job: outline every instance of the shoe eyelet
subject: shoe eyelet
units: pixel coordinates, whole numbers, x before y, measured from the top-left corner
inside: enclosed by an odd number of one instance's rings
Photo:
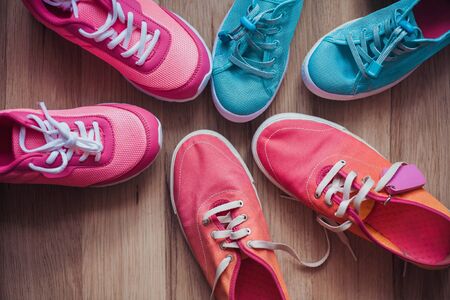
[[[250,240],[247,242],[247,246],[250,248],[252,248],[254,247],[250,244],[252,244],[252,240]]]
[[[247,228],[246,231],[247,229],[247,236],[251,234],[252,233],[251,229]]]
[[[214,240],[214,233],[217,231],[211,231],[210,235]]]
[[[202,221],[202,224],[205,226],[209,225],[210,221],[209,217],[208,219]]]
[[[241,199],[239,202],[240,207],[243,207],[244,205],[244,203]]]
[[[228,255],[225,257],[230,258],[230,263],[233,259],[233,256],[232,255]]]
[[[314,195],[315,199],[319,199],[320,197],[321,196],[317,193],[314,193]]]
[[[219,246],[221,250],[226,250],[224,247],[224,245],[225,241],[221,243],[220,242]]]
[[[386,206],[391,200],[392,196],[390,194],[387,199],[384,201],[383,205]]]
[[[346,164],[346,161],[344,160],[340,160],[340,163],[345,164]]]
[[[274,40],[275,46],[278,47],[280,46],[281,42],[278,40]]]
[[[330,202],[325,201],[325,202],[328,207],[332,207],[334,205],[332,204],[334,203]]]
[[[244,221],[246,221],[250,218],[245,214],[242,215],[244,219]]]

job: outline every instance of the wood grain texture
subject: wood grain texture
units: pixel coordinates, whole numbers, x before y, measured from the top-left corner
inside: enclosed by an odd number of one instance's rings
[[[280,198],[280,192],[261,174],[251,156],[250,141],[257,126],[267,117],[280,112],[299,112],[317,115],[342,124],[365,139],[393,161],[402,160],[416,163],[428,175],[428,189],[449,207],[450,149],[450,50],[446,49],[424,64],[406,80],[388,92],[357,102],[341,103],[322,100],[310,94],[300,80],[300,67],[305,54],[319,38],[341,23],[366,14],[390,3],[390,1],[354,0],[337,1],[333,0],[305,1],[302,17],[291,47],[291,60],[285,79],[275,102],[261,117],[248,124],[231,124],[216,112],[208,89],[195,101],[183,104],[162,103],[138,92],[108,65],[61,38],[34,20],[18,0],[2,0],[0,4],[0,108],[35,107],[39,100],[45,100],[49,108],[67,108],[104,102],[126,102],[141,106],[151,111],[161,120],[164,130],[164,148],[154,165],[137,178],[115,187],[96,189],[83,189],[43,186],[19,186],[0,184],[0,299],[208,299],[210,290],[186,244],[170,206],[167,185],[167,177],[172,151],[180,139],[191,131],[205,128],[219,131],[235,145],[253,173],[273,239],[291,245],[307,258],[318,258],[326,247],[322,231],[315,222],[313,212],[294,202]],[[337,238],[332,237],[332,254],[325,267],[312,271],[301,268],[288,256],[278,255],[292,299],[450,299],[449,271],[425,271],[409,264],[406,276],[402,277],[403,263],[398,259],[365,241],[351,237],[351,242],[359,258],[356,263]],[[233,0],[162,0],[161,4],[181,15],[198,29],[210,47],[222,20]]]

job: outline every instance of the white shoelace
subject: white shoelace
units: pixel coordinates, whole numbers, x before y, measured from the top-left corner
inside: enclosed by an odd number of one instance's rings
[[[367,200],[366,197],[375,185],[375,181],[368,176],[363,179],[363,183],[358,192],[351,197],[351,193],[356,191],[352,187],[352,186],[357,176],[356,172],[352,171],[346,176],[345,180],[337,176],[341,169],[346,165],[346,161],[340,160],[332,167],[318,185],[315,194],[315,198],[320,198],[326,188],[328,188],[324,199],[326,204],[330,206],[332,205],[332,198],[335,194],[340,193],[342,194],[342,200],[335,214],[338,217],[343,217],[351,203],[358,214],[362,203]],[[355,259],[357,258],[351,247],[347,238],[343,232],[350,228],[354,224],[349,220],[339,225],[325,216],[319,215],[316,219],[319,224],[328,230],[337,233],[340,239],[348,248]],[[390,167],[381,178],[373,190],[377,192],[381,191],[389,182],[404,163],[402,162],[397,162]],[[385,203],[389,202],[389,198]]]
[[[243,214],[233,218],[231,216],[231,211],[240,208],[244,206],[244,202],[240,200],[237,200],[220,205],[206,212],[202,220],[204,225],[207,225],[211,222],[210,217],[222,213],[229,212],[225,215],[221,216],[217,216],[218,221],[225,226],[226,226],[224,230],[211,231],[211,238],[218,240],[223,240],[228,239],[232,242],[223,241],[220,245],[220,248],[225,249],[239,249],[240,247],[237,241],[250,235],[252,231],[248,228],[244,228],[234,231],[234,228],[242,224],[248,220],[247,215]],[[254,249],[261,249],[274,251],[279,250],[283,251],[289,254],[298,261],[301,265],[312,268],[321,266],[328,258],[330,251],[330,242],[327,235],[328,250],[322,258],[314,262],[306,262],[302,260],[292,248],[287,245],[280,243],[276,243],[268,241],[254,240],[248,241],[247,246]],[[210,299],[214,299],[214,293],[218,282],[221,276],[230,264],[233,259],[233,255],[227,255],[219,264],[216,270],[215,277]]]
[[[130,49],[129,47],[133,31],[137,28],[133,25],[134,15],[132,12],[128,12],[126,16],[120,4],[115,0],[111,0],[112,4],[113,12],[108,14],[107,18],[104,24],[98,28],[95,32],[89,33],[80,28],[79,33],[85,37],[96,41],[97,42],[101,42],[108,38],[112,39],[106,46],[111,50],[120,44],[121,44],[124,49],[129,49],[121,54],[122,57],[127,58],[132,56],[137,53],[138,61],[136,61],[136,65],[143,65],[159,40],[160,32],[157,28],[153,35],[147,32],[148,24],[144,21],[141,22],[140,34],[140,40],[134,44]],[[47,4],[52,6],[59,7],[66,10],[72,9],[74,16],[78,19],[78,9],[77,2],[80,0],[42,0]],[[115,31],[112,27],[116,22],[117,20],[126,25],[126,29],[119,33]]]
[[[32,163],[28,166],[34,171],[53,174],[57,174],[61,172],[66,168],[74,153],[80,151],[83,153],[78,160],[83,163],[90,155],[95,155],[95,161],[98,162],[101,158],[101,153],[103,150],[99,126],[97,122],[92,122],[92,128],[87,132],[85,125],[82,121],[76,121],[75,123],[78,128],[79,132],[75,132],[71,131],[67,123],[57,121],[51,117],[44,103],[41,101],[40,106],[46,120],[41,120],[37,115],[30,114],[26,117],[36,122],[38,126],[30,125],[35,130],[41,132],[44,136],[46,144],[33,149],[27,149],[25,145],[26,135],[26,127],[21,127],[19,135],[19,145],[24,153],[51,152],[45,163],[52,165],[60,155],[62,162],[60,166],[53,168],[46,168],[37,166]]]

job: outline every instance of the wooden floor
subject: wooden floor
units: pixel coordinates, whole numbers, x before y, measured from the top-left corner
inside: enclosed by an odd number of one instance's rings
[[[0,299],[208,299],[210,291],[184,240],[169,203],[167,177],[171,154],[178,141],[191,131],[205,128],[218,131],[229,139],[240,152],[256,179],[264,210],[274,240],[290,244],[306,258],[317,258],[325,249],[324,239],[311,211],[294,202],[280,198],[280,192],[259,171],[251,156],[250,143],[254,131],[265,118],[281,112],[299,112],[316,115],[342,124],[366,140],[394,161],[402,160],[415,163],[427,174],[429,190],[449,207],[450,203],[450,120],[450,49],[444,50],[427,62],[398,86],[378,96],[357,102],[341,103],[322,100],[309,93],[300,79],[300,67],[305,54],[320,37],[341,23],[364,15],[390,3],[382,0],[306,0],[301,19],[291,49],[291,59],[287,74],[276,100],[265,114],[249,124],[232,124],[221,117],[213,106],[209,89],[195,101],[185,104],[162,103],[138,92],[108,65],[61,38],[34,20],[19,0],[1,0],[0,5],[0,108],[37,107],[38,100],[44,100],[49,108],[68,108],[105,102],[126,102],[147,108],[161,120],[164,130],[164,147],[156,163],[142,175],[126,183],[114,187],[97,189],[81,189],[57,187],[0,185]],[[289,256],[278,255],[292,299],[450,299],[449,271],[425,271],[409,265],[404,278],[402,261],[365,241],[351,237],[351,242],[359,258],[356,263],[344,246],[333,235],[331,257],[324,267],[313,271],[300,268]],[[219,25],[233,0],[165,0],[160,3],[181,15],[195,26],[211,47]]]

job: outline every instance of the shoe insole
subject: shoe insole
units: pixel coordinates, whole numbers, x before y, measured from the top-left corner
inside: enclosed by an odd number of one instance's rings
[[[439,215],[417,206],[390,202],[387,206],[377,202],[370,214],[364,222],[386,238],[400,249],[400,251],[408,257],[414,258],[414,260],[422,262],[426,264],[435,264],[444,261],[450,253],[450,222],[443,216]]]
[[[279,300],[283,299],[278,287],[271,274],[267,269],[252,259],[250,258],[242,259],[235,289],[235,300]]]
[[[413,10],[416,21],[419,27],[420,27],[425,38],[433,39],[438,38],[450,30],[450,0],[423,0],[416,5]]]

